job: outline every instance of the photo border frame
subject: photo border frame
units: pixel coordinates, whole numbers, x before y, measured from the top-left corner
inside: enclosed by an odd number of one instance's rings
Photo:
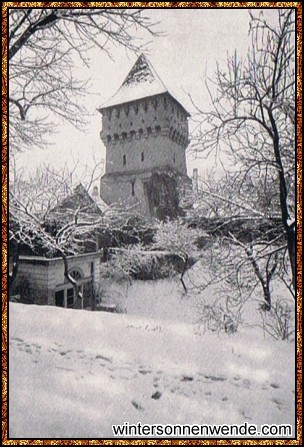
[[[1,12],[2,36],[2,360],[2,445],[250,445],[301,445],[302,441],[302,286],[302,260],[303,256],[302,249],[302,3],[297,2],[143,2],[3,2]],[[8,8],[52,8],[56,7],[65,8],[95,7],[104,8],[173,8],[177,9],[190,8],[208,9],[213,8],[225,9],[244,8],[250,9],[259,8],[294,8],[296,12],[297,72],[297,113],[296,174],[297,204],[296,208],[297,280],[297,304],[296,363],[296,411],[297,431],[295,439],[218,439],[211,438],[199,439],[162,439],[158,438],[150,439],[115,439],[15,439],[8,439],[8,300],[7,287],[8,265],[8,129],[8,63],[7,54]]]

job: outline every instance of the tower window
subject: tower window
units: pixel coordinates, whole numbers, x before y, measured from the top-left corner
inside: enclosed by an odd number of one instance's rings
[[[131,195],[134,196],[135,196],[135,184],[134,180],[131,184]]]
[[[122,139],[125,140],[127,139],[127,134],[128,133],[124,132],[122,134]]]
[[[147,127],[147,134],[150,135],[152,134],[152,128],[151,127]]]
[[[125,167],[126,163],[126,156],[124,153],[123,158],[123,164]]]
[[[161,126],[157,125],[156,127],[155,125],[155,130],[158,135],[161,131]]]
[[[114,134],[114,141],[119,141],[119,137],[118,134]]]
[[[173,162],[175,163],[176,162],[175,153],[173,155]]]
[[[130,133],[132,139],[136,137],[136,133],[133,129]]]
[[[142,137],[143,135],[143,130],[141,127],[138,132],[139,132],[139,136]]]
[[[110,142],[111,142],[111,135],[107,135],[107,141]]]
[[[144,152],[141,152],[141,160],[143,163],[144,159]]]

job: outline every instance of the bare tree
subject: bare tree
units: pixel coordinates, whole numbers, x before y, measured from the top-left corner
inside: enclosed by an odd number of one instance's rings
[[[235,276],[235,293],[243,285],[238,276],[244,277],[244,271],[249,282],[260,289],[263,300],[261,307],[265,310],[270,310],[272,305],[271,288],[271,282],[276,278],[280,278],[294,298],[295,294],[292,288],[291,273],[288,265],[287,244],[281,219],[279,201],[273,183],[266,182],[262,174],[258,177],[252,177],[250,173],[244,178],[238,173],[226,173],[225,175],[215,180],[212,175],[200,182],[201,188],[192,198],[193,205],[187,209],[187,217],[188,224],[199,227],[206,231],[213,237],[213,242],[222,241],[224,263],[218,263],[219,271],[214,270],[208,286]],[[251,293],[249,289],[245,292],[249,297]],[[211,253],[211,258],[217,257]],[[229,254],[224,256],[224,252]],[[236,257],[237,261],[232,260]]]
[[[89,66],[89,56],[91,48],[96,47],[111,57],[113,46],[120,45],[129,50],[137,52],[146,50],[146,46],[137,36],[137,31],[143,30],[143,34],[153,36],[158,35],[153,30],[153,24],[144,14],[144,9],[105,8],[31,8],[13,7],[8,9],[9,29],[8,39],[9,79],[9,118],[10,152],[35,146],[44,147],[47,141],[45,135],[53,129],[54,121],[50,116],[54,115],[71,123],[77,127],[83,126],[87,112],[82,101],[87,92],[87,83],[75,78],[75,66],[82,64]]]
[[[228,59],[225,68],[217,67],[214,80],[215,93],[212,93],[210,85],[207,85],[212,100],[213,108],[207,112],[197,109],[199,126],[194,147],[196,151],[203,151],[207,154],[213,151],[223,152],[234,163],[240,180],[246,179],[249,175],[253,178],[262,178],[266,186],[265,191],[274,185],[287,244],[294,288],[296,279],[295,248],[295,220],[294,213],[295,183],[294,179],[295,165],[295,14],[293,9],[283,9],[277,8],[277,23],[273,25],[265,19],[262,11],[257,18],[251,14],[250,28],[251,44],[247,58],[239,59],[236,52]],[[251,208],[255,207],[254,201],[250,200]]]

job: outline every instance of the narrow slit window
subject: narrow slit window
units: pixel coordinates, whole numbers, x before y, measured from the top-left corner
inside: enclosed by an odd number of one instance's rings
[[[123,158],[123,164],[125,167],[126,163],[126,156],[124,153]]]
[[[144,159],[144,152],[141,152],[141,160],[143,163]]]
[[[134,196],[135,196],[135,184],[134,180],[131,184],[131,195]]]

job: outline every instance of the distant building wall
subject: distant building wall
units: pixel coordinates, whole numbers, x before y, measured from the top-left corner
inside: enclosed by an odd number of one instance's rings
[[[148,199],[145,194],[144,182],[155,172],[171,170],[187,179],[186,157],[185,153],[189,140],[187,113],[182,106],[166,93],[109,108],[103,110],[101,137],[106,147],[106,167],[105,174],[101,180],[100,191],[102,198],[108,203],[115,203],[121,201],[128,201],[128,206],[138,204],[144,215],[149,211]]]

